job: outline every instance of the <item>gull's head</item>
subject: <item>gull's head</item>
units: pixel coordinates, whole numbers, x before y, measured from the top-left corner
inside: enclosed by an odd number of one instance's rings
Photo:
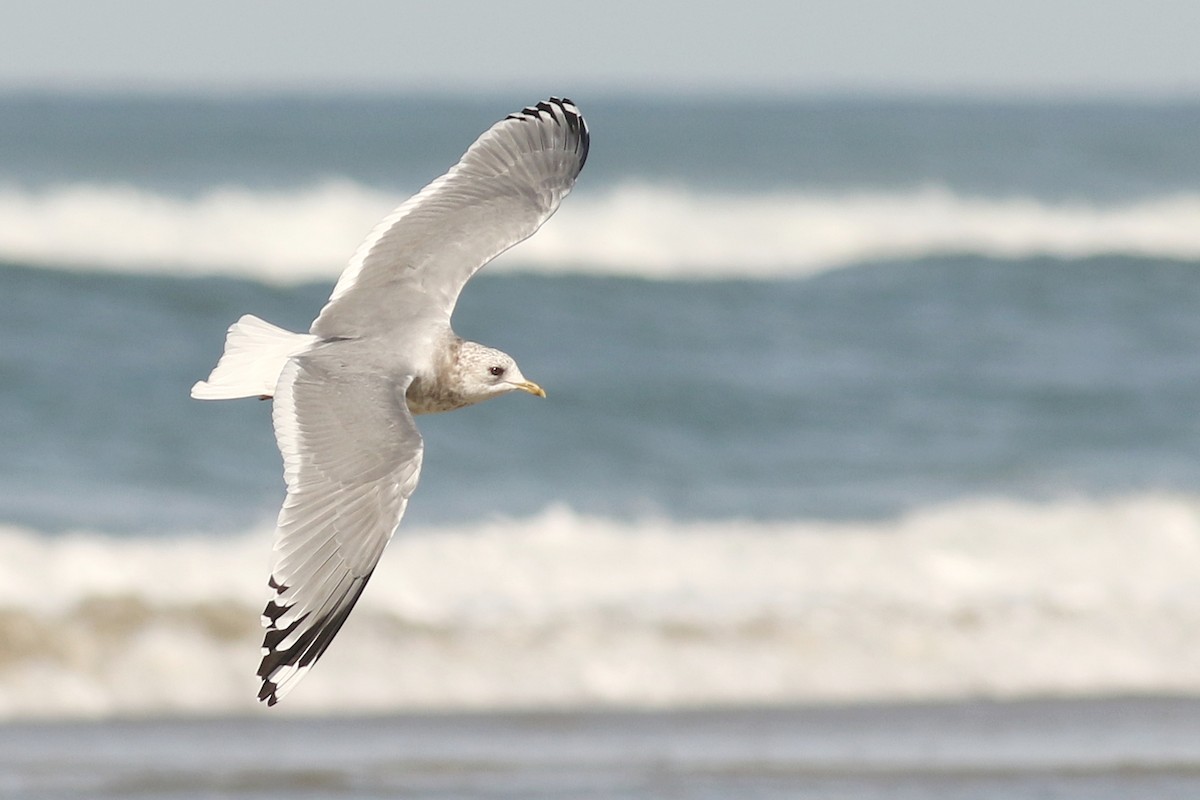
[[[512,357],[498,350],[471,342],[463,342],[458,355],[458,372],[461,393],[468,402],[473,403],[519,390],[541,397],[547,396],[541,387],[525,378]]]

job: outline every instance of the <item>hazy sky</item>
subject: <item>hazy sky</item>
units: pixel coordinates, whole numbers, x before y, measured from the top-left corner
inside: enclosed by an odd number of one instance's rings
[[[671,90],[794,92],[850,89],[877,92],[1060,93],[1200,93],[1200,2],[1189,0],[761,0],[658,2],[652,0],[417,2],[277,0],[28,0],[0,0],[0,88],[404,89],[521,90],[569,93],[600,88],[648,92]]]

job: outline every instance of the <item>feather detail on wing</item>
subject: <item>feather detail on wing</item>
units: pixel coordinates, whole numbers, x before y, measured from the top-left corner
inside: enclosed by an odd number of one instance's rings
[[[258,675],[263,681],[258,698],[274,706],[322,655],[354,607],[400,519],[419,476],[424,446],[403,398],[410,379],[395,381],[384,375],[348,372],[320,350],[294,358],[283,368],[274,402],[273,418],[279,447],[283,455],[288,493],[278,519],[274,563],[269,584],[276,594],[263,611],[263,625],[267,628]]]
[[[571,189],[588,156],[589,128],[571,100],[552,98],[507,117],[482,134],[450,171],[438,178],[387,216],[362,244],[339,279],[327,304],[311,327],[311,332],[323,338],[368,336],[423,322],[447,324],[462,287],[478,269],[502,252],[533,234],[554,212]]]

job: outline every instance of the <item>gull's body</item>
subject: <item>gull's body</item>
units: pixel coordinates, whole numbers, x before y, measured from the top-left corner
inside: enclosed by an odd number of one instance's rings
[[[209,379],[192,387],[195,398],[274,397],[273,424],[284,462],[287,493],[275,534],[275,559],[269,583],[275,594],[264,611],[265,634],[259,699],[273,705],[303,676],[329,645],[363,591],[416,486],[424,447],[412,415],[455,409],[518,389],[545,396],[539,387],[525,379],[509,355],[456,337],[449,322],[462,286],[486,262],[534,233],[568,194],[587,157],[589,137],[585,122],[572,101],[552,99],[509,116],[486,131],[451,169],[385,218],[360,246],[307,334],[290,333],[248,315],[230,327],[225,352]]]

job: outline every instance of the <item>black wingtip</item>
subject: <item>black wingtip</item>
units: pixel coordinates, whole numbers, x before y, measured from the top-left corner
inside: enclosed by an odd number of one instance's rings
[[[549,118],[565,124],[575,142],[575,151],[579,157],[579,170],[585,165],[590,147],[590,133],[584,117],[574,102],[569,98],[551,97],[532,106],[527,106],[521,111],[508,115],[507,119],[537,121]]]
[[[263,681],[257,698],[271,707],[280,701],[281,684],[286,684],[283,694],[320,658],[343,625],[356,604],[371,576],[367,574],[364,578],[354,578],[334,609],[316,618],[309,624],[310,612],[306,612],[290,622],[286,627],[279,628],[280,617],[291,608],[291,604],[269,601],[262,615],[267,628],[263,640],[263,655],[256,674]],[[289,589],[272,576],[268,584],[280,594]],[[277,681],[280,668],[293,668],[284,679]],[[297,634],[295,641],[285,647],[284,645],[293,634]]]
[[[271,681],[264,680],[261,688],[258,694],[258,700],[265,703],[269,708],[275,705],[279,702],[276,692],[278,687]]]

